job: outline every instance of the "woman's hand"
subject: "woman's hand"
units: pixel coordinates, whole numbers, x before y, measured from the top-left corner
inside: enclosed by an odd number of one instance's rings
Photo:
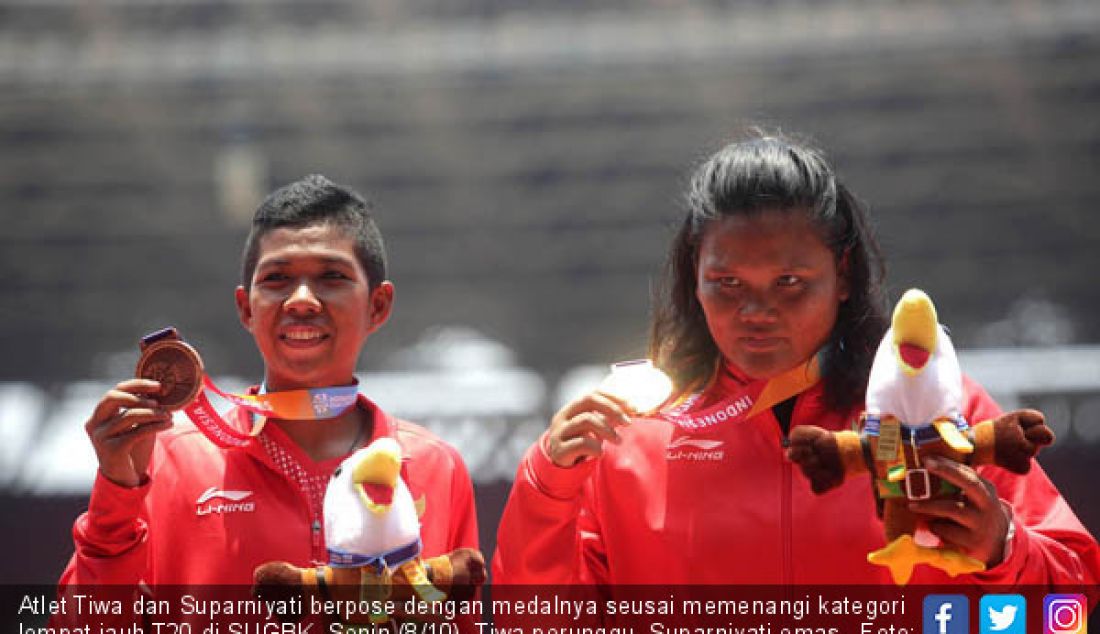
[[[97,405],[85,427],[97,456],[100,471],[104,477],[121,486],[134,487],[141,485],[145,477],[157,433],[172,426],[171,412],[160,408],[158,402],[150,396],[159,393],[161,383],[145,379],[129,379],[118,384],[106,393]]]
[[[910,510],[929,517],[929,529],[946,543],[959,549],[968,555],[986,564],[987,568],[991,568],[1002,562],[1005,551],[1005,542],[1011,520],[1009,514],[1003,506],[992,483],[978,475],[972,467],[934,455],[924,459],[924,465],[931,474],[959,487],[960,491],[957,497],[936,499],[910,503]]]
[[[558,411],[552,419],[547,435],[545,448],[552,461],[560,467],[572,467],[587,459],[596,458],[602,455],[604,442],[609,441],[617,444],[621,440],[616,428],[630,423],[630,416],[635,413],[625,401],[604,393],[596,391],[587,394],[568,404]]]

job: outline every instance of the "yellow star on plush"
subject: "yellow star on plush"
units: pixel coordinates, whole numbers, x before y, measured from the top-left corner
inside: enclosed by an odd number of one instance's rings
[[[899,537],[883,548],[868,554],[866,559],[871,563],[889,568],[892,578],[897,585],[906,585],[911,577],[914,566],[926,559],[921,547],[915,543],[911,535],[906,534]]]
[[[952,577],[962,574],[968,574],[985,570],[985,564],[980,561],[955,550],[945,549],[933,551],[937,556],[929,557],[926,563],[943,571]]]
[[[867,558],[870,563],[889,568],[892,577],[897,585],[906,585],[911,577],[913,568],[918,564],[927,564],[943,571],[952,577],[962,574],[968,574],[985,570],[983,563],[956,550],[923,547],[916,543],[911,535],[906,534],[899,537],[883,548],[868,554]]]

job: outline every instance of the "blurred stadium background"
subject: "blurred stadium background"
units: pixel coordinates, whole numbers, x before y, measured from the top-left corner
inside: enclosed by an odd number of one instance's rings
[[[600,377],[607,362],[643,355],[651,284],[661,265],[690,168],[747,124],[806,134],[829,151],[851,188],[869,203],[890,262],[890,297],[915,284],[931,292],[964,354],[963,365],[1007,406],[1027,404],[1046,410],[1060,439],[1040,460],[1094,534],[1100,530],[1100,504],[1092,480],[1100,442],[1100,95],[1100,4],[1094,1],[784,0],[771,1],[397,0],[0,0],[0,350],[0,537],[8,547],[0,582],[52,582],[71,551],[70,522],[83,508],[96,463],[81,427],[98,395],[132,371],[140,334],[173,323],[200,349],[211,373],[227,387],[240,387],[260,377],[259,358],[235,317],[231,295],[248,218],[264,192],[315,171],[360,189],[375,202],[398,291],[394,317],[369,344],[361,365],[365,391],[393,412],[427,424],[460,447],[475,480],[487,553],[517,459],[565,397]]]

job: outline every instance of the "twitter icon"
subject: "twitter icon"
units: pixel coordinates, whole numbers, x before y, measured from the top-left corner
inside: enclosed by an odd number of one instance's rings
[[[1026,634],[1026,599],[1020,594],[992,594],[982,596],[979,604],[980,622],[980,634]]]

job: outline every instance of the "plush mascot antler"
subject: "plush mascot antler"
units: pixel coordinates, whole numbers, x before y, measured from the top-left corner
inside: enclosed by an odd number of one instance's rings
[[[846,477],[871,471],[884,522],[887,546],[868,555],[868,562],[888,567],[896,584],[906,585],[916,564],[924,563],[946,571],[950,576],[984,570],[985,564],[944,545],[935,548],[917,544],[913,537],[920,523],[918,516],[907,508],[910,501],[955,495],[959,489],[922,469],[922,461],[933,454],[971,465],[994,464],[1019,474],[1027,473],[1036,452],[1055,438],[1040,412],[1022,409],[971,427],[962,415],[963,396],[962,375],[952,342],[938,321],[932,300],[923,292],[912,288],[898,301],[891,324],[878,349],[869,375],[862,432],[832,432],[813,426],[797,426],[790,434],[789,458],[799,465],[818,495],[841,484]]]
[[[469,599],[486,578],[484,558],[477,550],[466,548],[422,561],[419,516],[423,512],[414,501],[401,475],[401,448],[393,438],[383,437],[360,449],[344,460],[334,473],[324,497],[325,537],[329,553],[329,565],[316,568],[299,568],[285,562],[267,562],[254,571],[255,590],[270,595],[300,594],[305,590],[327,600],[345,601],[400,602],[415,595],[427,603],[449,599]],[[388,620],[388,614],[369,614],[369,622],[379,623]]]

